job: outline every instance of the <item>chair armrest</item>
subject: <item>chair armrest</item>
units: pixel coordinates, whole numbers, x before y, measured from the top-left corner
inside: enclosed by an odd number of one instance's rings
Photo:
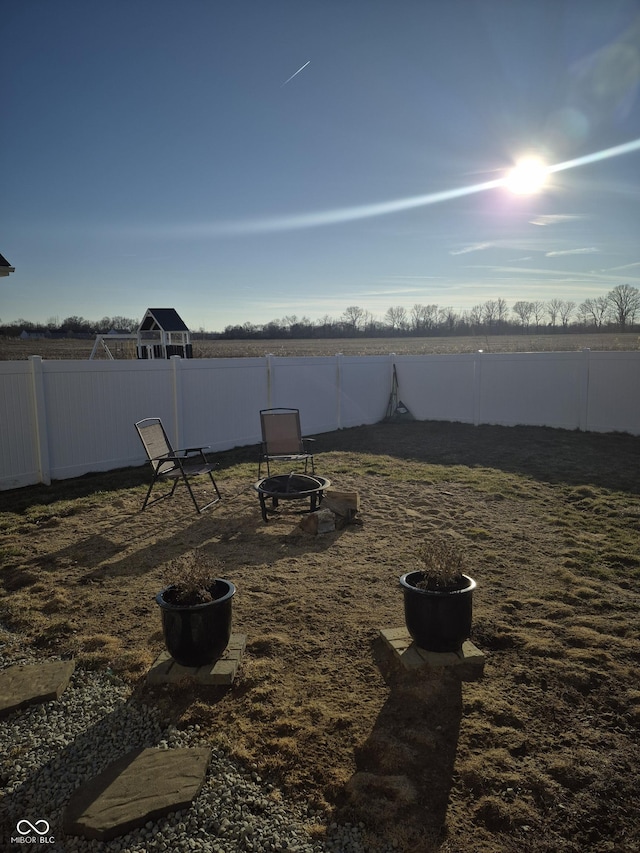
[[[177,458],[175,452],[169,452],[158,456],[149,458],[150,462],[156,461],[169,460]]]

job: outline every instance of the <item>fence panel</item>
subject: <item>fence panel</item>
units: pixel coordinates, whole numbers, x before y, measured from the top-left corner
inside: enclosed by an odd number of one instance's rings
[[[170,362],[111,361],[107,362],[75,361],[43,361],[50,474],[55,479],[77,476],[92,470],[105,470],[138,464],[145,459],[144,452],[134,429],[134,423],[147,416],[161,417],[170,433],[174,431],[174,407]]]
[[[640,352],[591,352],[590,357],[587,422],[584,428],[592,431],[621,431],[640,435]]]
[[[261,436],[259,410],[268,406],[267,367],[264,358],[238,358],[234,359],[178,359],[172,360],[179,366],[178,371],[181,396],[182,426],[179,439],[180,446],[208,446],[214,451],[258,443]]]
[[[397,366],[399,396],[417,419],[512,425],[524,424],[599,431],[623,431],[640,436],[640,352],[579,352],[569,353],[465,354],[448,356],[279,358],[134,361],[44,361],[37,356],[23,362],[0,362],[0,490],[143,463],[146,457],[134,429],[135,421],[152,416],[161,417],[175,446],[208,445],[215,451],[260,441],[259,409],[271,406],[294,406],[300,409],[303,432],[307,435],[380,421],[384,417],[391,389],[393,363]]]
[[[268,356],[270,367],[270,407],[291,407],[300,409],[301,428],[304,435],[308,435],[335,430],[339,427],[338,408],[338,357],[290,358]]]
[[[526,424],[571,429],[579,428],[583,419],[582,408],[582,390],[583,378],[588,367],[585,355],[581,352],[567,353],[537,353],[535,358],[526,353],[500,354],[482,354],[479,359],[480,369],[479,390],[480,408],[478,422],[510,426]]]
[[[31,484],[40,480],[40,471],[34,414],[32,366],[29,361],[13,362],[0,362],[0,488],[15,488]]]
[[[396,358],[396,370],[398,378],[399,396],[415,418],[419,420],[441,420],[474,423],[474,413],[475,356],[471,354],[435,355],[427,357],[404,356]]]
[[[392,361],[388,356],[368,357],[349,357],[339,356],[340,392],[338,426],[344,428],[379,422],[384,418],[392,387]]]

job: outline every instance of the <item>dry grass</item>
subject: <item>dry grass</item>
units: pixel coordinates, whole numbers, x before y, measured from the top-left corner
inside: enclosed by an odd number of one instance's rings
[[[316,461],[337,488],[358,489],[362,498],[362,524],[314,538],[301,532],[290,506],[265,526],[253,490],[258,458],[248,450],[220,454],[218,481],[225,500],[213,510],[197,517],[184,495],[139,513],[148,476],[143,468],[0,494],[3,565],[0,571],[2,643],[30,647],[38,657],[71,652],[83,666],[113,669],[136,685],[136,695],[157,704],[182,725],[198,723],[213,743],[225,743],[238,758],[278,784],[289,795],[314,802],[327,819],[361,820],[368,826],[372,844],[391,839],[409,853],[573,853],[639,850],[637,769],[640,764],[638,666],[640,662],[639,439],[630,436],[584,434],[537,428],[474,427],[460,424],[413,423],[360,428],[319,436]],[[236,684],[228,691],[144,688],[143,675],[163,646],[155,598],[170,560],[198,548],[215,555],[239,590],[234,603],[234,627],[248,634],[247,652]],[[450,672],[424,672],[410,677],[399,672],[378,639],[378,627],[398,627],[403,621],[399,575],[415,564],[415,545],[431,532],[452,532],[466,551],[470,574],[477,579],[473,640],[488,656],[483,680],[463,684]],[[321,819],[309,831],[322,834]]]
[[[481,350],[485,352],[522,352],[577,351],[587,347],[593,350],[627,351],[640,349],[640,337],[635,333],[540,334],[523,333],[515,335],[480,335],[476,336],[411,338],[395,337],[339,339],[253,340],[200,340],[196,334],[193,338],[193,353],[196,358],[216,358],[261,357],[269,353],[278,356],[331,356],[336,354],[372,356],[393,353],[400,355],[471,353]],[[93,340],[39,340],[27,341],[0,337],[0,360],[21,360],[37,354],[49,359],[89,359],[93,346]],[[134,345],[114,349],[115,357],[134,357]],[[98,357],[107,357],[102,350]]]

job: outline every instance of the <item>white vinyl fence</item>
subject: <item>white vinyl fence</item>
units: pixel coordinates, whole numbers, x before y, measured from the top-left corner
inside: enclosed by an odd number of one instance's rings
[[[381,421],[387,412],[395,363],[399,384],[399,396],[417,420],[461,421],[472,424],[533,425],[596,431],[618,431],[640,435],[640,352],[583,352],[352,357],[185,359],[126,361],[44,361],[36,355],[24,361],[0,362],[0,490],[145,463],[145,456],[133,424],[144,417],[161,417],[175,447],[207,445],[213,452],[260,442],[259,410],[266,407],[287,406],[300,408],[303,434],[309,435]]]

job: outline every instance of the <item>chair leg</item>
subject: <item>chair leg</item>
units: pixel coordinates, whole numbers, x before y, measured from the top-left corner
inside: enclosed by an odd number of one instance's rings
[[[210,470],[208,474],[215,490],[216,494],[216,498],[208,502],[201,507],[198,504],[187,475],[183,473],[183,478],[187,487],[192,500],[196,509],[199,514],[221,500],[221,495],[211,472]]]
[[[154,483],[155,483],[155,477],[150,484],[143,504],[142,509],[143,510],[145,509],[148,503]]]
[[[221,499],[221,495],[216,482],[212,474],[213,473],[209,471],[209,476],[213,485],[215,491],[217,495],[218,499]]]
[[[158,497],[151,501],[149,500],[152,490],[158,480],[155,476],[150,485],[146,495],[145,500],[143,504],[142,509],[143,510],[149,505],[160,501],[166,498],[172,497],[175,491],[176,487],[178,483],[177,479],[174,480],[173,485],[170,491]]]
[[[258,479],[261,479],[261,467],[263,463],[266,463],[267,473],[267,477],[270,477],[270,473],[269,458],[268,456],[261,455],[259,460]]]

